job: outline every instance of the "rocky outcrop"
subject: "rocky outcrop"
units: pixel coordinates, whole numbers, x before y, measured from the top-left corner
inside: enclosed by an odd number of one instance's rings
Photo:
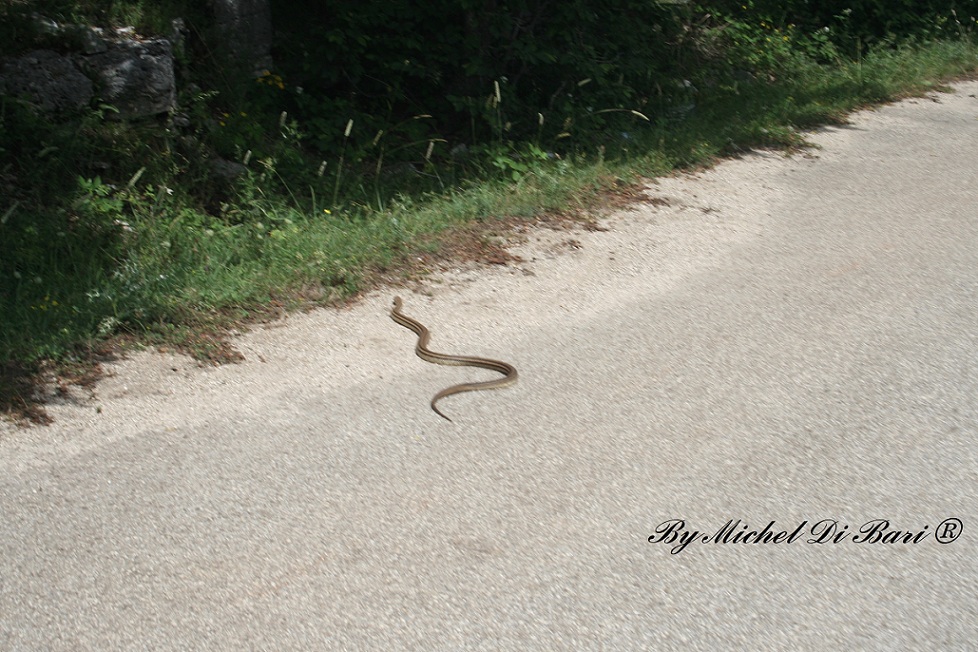
[[[68,53],[62,54],[53,50],[36,50],[0,63],[0,94],[26,99],[43,112],[58,112],[82,109],[96,101],[114,106],[119,112],[110,114],[123,119],[139,118],[165,113],[174,108],[176,100],[176,87],[172,49],[168,39],[137,39],[131,30],[116,30],[110,33],[87,26],[59,26],[47,20],[48,32],[59,39]]]
[[[105,116],[123,119],[141,118],[171,112],[175,107],[177,93],[174,69],[174,51],[185,54],[186,27],[181,19],[173,19],[171,32],[167,38],[142,38],[131,28],[109,30],[83,25],[64,25],[35,14],[33,18],[37,32],[43,36],[43,48],[0,62],[0,94],[26,99],[43,112],[59,112],[83,109],[97,102],[114,107],[118,112],[106,112]],[[224,55],[226,64],[239,71],[258,74],[271,68],[272,33],[269,0],[209,0],[214,18],[211,50]]]
[[[49,50],[37,50],[3,63],[0,67],[0,95],[6,95],[27,98],[43,111],[50,112],[81,109],[89,104],[94,96],[94,86],[91,80],[78,69],[71,58]]]
[[[105,52],[77,58],[81,67],[95,80],[97,99],[118,109],[120,116],[128,118],[144,117],[168,112],[176,106],[176,86],[171,43],[165,39],[153,39],[144,41],[125,41],[114,43]]]

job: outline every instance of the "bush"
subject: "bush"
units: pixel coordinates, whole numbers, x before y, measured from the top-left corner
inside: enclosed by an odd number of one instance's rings
[[[867,46],[885,40],[914,38],[960,37],[965,29],[970,30],[978,13],[978,2],[970,0],[851,0],[845,3],[815,2],[807,0],[714,0],[702,3],[704,10],[739,20],[756,23],[763,20],[781,29],[792,25],[803,34],[823,33],[838,48],[848,56],[859,56]]]

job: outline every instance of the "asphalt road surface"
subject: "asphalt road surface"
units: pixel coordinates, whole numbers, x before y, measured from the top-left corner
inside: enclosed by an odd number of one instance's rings
[[[602,219],[605,232],[532,231],[517,251],[524,261],[504,268],[456,270],[401,293],[405,313],[432,329],[432,349],[504,359],[519,368],[520,380],[513,388],[451,396],[438,404],[455,422],[441,420],[427,405],[435,391],[464,379],[496,377],[489,371],[431,365],[413,356],[414,335],[388,317],[393,290],[372,295],[351,309],[299,315],[239,337],[244,363],[204,369],[181,357],[148,352],[119,363],[91,400],[82,395],[51,408],[56,424],[27,430],[0,425],[0,650],[977,650],[978,633],[978,82],[945,94],[893,104],[810,136],[819,147],[793,156],[761,151],[697,174],[651,183],[648,203]]]

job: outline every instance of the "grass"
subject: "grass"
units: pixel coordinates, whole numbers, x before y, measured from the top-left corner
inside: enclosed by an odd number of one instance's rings
[[[28,205],[0,206],[0,235],[35,239],[47,258],[24,256],[4,273],[10,299],[0,319],[0,411],[40,423],[45,417],[35,397],[38,379],[50,377],[55,360],[66,378],[91,378],[91,374],[77,372],[78,362],[93,362],[124,343],[175,347],[214,362],[236,358],[222,334],[232,325],[266,317],[280,310],[339,303],[379,284],[424,276],[436,257],[475,256],[484,249],[486,233],[512,223],[557,214],[578,214],[632,183],[683,167],[708,165],[720,157],[755,147],[795,148],[805,144],[801,129],[842,122],[853,109],[940,89],[947,80],[978,71],[978,45],[962,39],[875,50],[858,61],[826,66],[801,60],[780,76],[760,82],[718,84],[700,90],[694,109],[683,117],[637,127],[627,142],[557,160],[541,156],[507,160],[505,174],[418,195],[390,194],[381,201],[352,201],[327,209],[319,205],[314,187],[308,192],[266,193],[266,188],[286,181],[271,159],[251,167],[217,218],[194,207],[180,189],[141,184],[137,173],[125,187],[111,187],[98,179],[80,179],[70,213],[102,226],[119,241],[111,248],[94,241],[83,247],[64,234],[72,228],[71,218],[49,233],[38,231],[41,220]],[[317,197],[328,196],[342,172],[345,184],[356,185],[349,166],[324,177]],[[379,195],[374,182],[365,182],[365,197]],[[40,246],[52,238],[66,242],[61,248]]]

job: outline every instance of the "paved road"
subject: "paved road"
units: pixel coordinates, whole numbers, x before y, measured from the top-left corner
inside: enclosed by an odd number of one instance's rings
[[[413,356],[413,335],[387,318],[391,293],[373,296],[351,310],[304,315],[240,338],[245,364],[201,370],[181,358],[147,354],[119,364],[93,400],[56,405],[52,428],[0,429],[0,649],[5,650],[590,650],[895,650],[975,650],[978,641],[978,83],[966,83],[954,93],[892,105],[811,137],[820,147],[806,155],[754,154],[704,173],[661,180],[648,191],[656,201],[605,220],[607,232],[534,232],[519,250],[525,262],[505,269],[459,271],[428,282],[425,295],[404,291],[405,312],[433,329],[432,348],[503,358],[519,366],[521,382],[511,389],[451,397],[439,404],[456,422],[444,422],[426,407],[434,391],[474,372],[428,365]]]

